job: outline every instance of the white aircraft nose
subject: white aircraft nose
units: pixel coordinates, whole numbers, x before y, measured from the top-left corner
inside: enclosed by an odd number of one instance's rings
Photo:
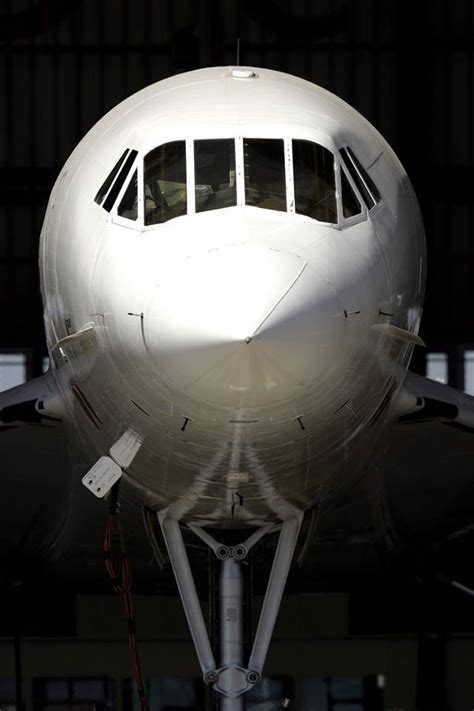
[[[338,299],[324,277],[296,254],[243,244],[214,250],[185,260],[178,270],[159,284],[144,315],[144,332],[147,348],[158,371],[178,388],[193,397],[224,406],[252,407],[271,404],[294,397],[329,375],[340,353],[344,318]]]

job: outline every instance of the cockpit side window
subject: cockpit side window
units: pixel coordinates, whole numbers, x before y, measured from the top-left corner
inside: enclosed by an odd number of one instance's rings
[[[102,205],[102,206],[106,211],[110,212],[120,192],[131,169],[137,155],[137,150],[130,150],[125,160]]]
[[[343,211],[344,218],[348,219],[362,213],[362,206],[353,189],[344,169],[341,167],[340,173],[341,179],[341,187]]]
[[[281,139],[243,138],[245,175],[245,204],[263,208],[283,211],[287,210],[286,197],[285,162],[284,151],[284,141]]]
[[[235,165],[235,139],[194,140],[195,191],[196,212],[201,212],[237,205]]]
[[[101,204],[114,180],[130,149],[126,149],[121,156],[110,172],[101,186],[95,197],[95,202],[100,205]]]
[[[145,225],[159,224],[179,216],[185,215],[187,211],[186,162],[186,150],[185,141],[180,140],[167,143],[159,146],[145,156],[144,165],[144,205]]]
[[[380,193],[378,189],[372,179],[368,173],[363,167],[356,155],[354,153],[352,149],[348,146],[347,151],[365,183],[376,203],[380,201],[381,197]]]
[[[135,170],[123,195],[118,208],[118,215],[127,219],[133,220],[137,220],[138,214],[138,193],[137,186],[138,172]]]
[[[292,140],[294,176],[295,204],[295,211],[321,222],[336,224],[338,220],[335,182],[334,157],[330,151],[322,146],[307,140]]]
[[[380,200],[381,196],[379,191],[371,178],[351,149],[348,147],[339,149],[341,156],[368,210],[372,209]]]

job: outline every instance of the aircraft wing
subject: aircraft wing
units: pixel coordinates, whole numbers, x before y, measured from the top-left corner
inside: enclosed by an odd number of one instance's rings
[[[14,559],[20,554],[29,555],[48,552],[54,547],[67,515],[70,486],[70,473],[67,459],[63,417],[58,406],[59,398],[55,390],[54,382],[49,374],[0,393],[0,473],[1,481],[0,512],[0,557],[3,562]]]
[[[70,428],[52,377],[47,375],[0,393],[0,588],[4,579],[9,580],[25,574],[25,559],[35,559],[42,565],[46,563],[57,579],[88,585],[105,585],[109,590],[110,584],[105,572],[102,547],[107,507],[80,483],[88,464],[77,459],[77,454],[68,451],[66,432]],[[143,527],[141,509],[128,500],[122,507],[121,519],[126,534],[127,550],[134,564],[134,577],[143,580],[156,578],[157,568],[151,563],[152,553]]]
[[[396,531],[405,538],[416,539],[428,537],[441,540],[472,525],[474,521],[474,398],[457,390],[409,372],[399,399],[400,412],[390,434],[384,465],[385,496]]]
[[[323,502],[318,511],[315,529],[306,551],[302,572],[317,585],[344,590],[349,589],[363,579],[378,578],[383,581],[392,568],[393,556],[403,565],[413,565],[412,555],[450,549],[452,555],[456,541],[473,540],[467,534],[474,532],[474,398],[457,390],[409,372],[395,406],[395,419],[386,433],[382,451],[363,474],[348,485],[335,500]]]

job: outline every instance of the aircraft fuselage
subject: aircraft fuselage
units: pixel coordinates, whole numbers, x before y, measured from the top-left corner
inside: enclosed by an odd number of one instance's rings
[[[201,70],[167,79],[138,92],[111,111],[86,135],[65,165],[52,192],[42,232],[40,261],[45,320],[52,372],[66,404],[71,435],[79,441],[84,462],[90,467],[128,431],[137,435],[141,445],[124,474],[145,502],[157,508],[169,507],[174,517],[205,525],[244,526],[279,520],[314,505],[328,488],[339,486],[366,467],[389,419],[390,405],[406,373],[421,315],[425,273],[424,232],[415,195],[404,170],[385,140],[354,109],[324,90],[298,78],[259,68],[244,77],[225,67]],[[125,150],[122,183],[100,200],[96,194]],[[160,146],[172,146],[172,160],[163,149],[152,165],[150,156]],[[350,161],[349,148],[363,167]],[[230,166],[223,172],[223,149]],[[261,187],[268,174],[268,190]]]

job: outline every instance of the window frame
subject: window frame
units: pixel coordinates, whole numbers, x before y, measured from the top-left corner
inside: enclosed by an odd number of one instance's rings
[[[294,181],[293,145],[294,138],[291,136],[284,136],[284,148],[285,170],[286,193],[287,211],[288,214],[301,214],[296,212],[296,205]]]
[[[134,171],[133,169],[128,177],[127,175],[127,180],[123,190],[119,195],[117,199],[116,205],[114,206],[115,210],[115,214],[117,218],[129,221],[130,222],[137,222],[139,209],[138,208],[138,167],[137,165]],[[135,219],[129,218],[119,214],[119,210],[123,199],[125,195],[129,185],[134,176],[135,171],[137,175],[137,215]]]
[[[365,204],[360,195],[349,171],[345,168],[344,164],[339,155],[338,154],[336,161],[336,187],[338,202],[339,225],[340,229],[345,229],[366,221],[368,217],[368,212]],[[341,175],[341,171],[344,171],[346,178],[351,186],[358,201],[361,206],[361,213],[348,218],[344,217]]]
[[[119,196],[123,188],[128,182],[132,167],[135,165],[138,155],[138,151],[135,149],[130,149],[111,185],[105,197],[100,206],[103,209],[110,214],[115,210]],[[117,192],[114,196],[116,186],[119,186],[120,182],[122,182]],[[123,181],[121,176],[125,176]]]
[[[138,151],[121,188],[109,213],[109,219],[115,224],[144,233],[157,228],[157,224],[145,225],[143,192],[144,188],[144,161],[147,155],[156,148],[171,142],[183,141],[185,145],[187,206],[186,214],[178,217],[196,216],[202,213],[196,213],[195,190],[195,169],[194,142],[200,140],[233,140],[235,153],[236,204],[228,207],[246,207],[250,209],[266,209],[245,204],[245,178],[243,144],[245,138],[254,139],[275,138],[283,141],[286,199],[286,211],[272,211],[281,214],[288,214],[302,222],[309,222],[326,226],[338,230],[346,229],[367,220],[379,207],[383,202],[383,195],[372,208],[368,209],[350,172],[343,161],[340,150],[349,146],[345,143],[340,146],[313,136],[303,135],[299,132],[263,136],[253,131],[241,135],[217,132],[211,136],[198,134],[191,137],[175,136],[168,136],[155,145]],[[306,215],[296,212],[293,153],[292,144],[294,140],[307,141],[323,147],[333,155],[334,161],[335,185],[337,212],[337,223],[322,222]],[[119,215],[118,209],[135,169],[137,170],[138,210],[137,219],[133,220]],[[348,218],[344,218],[341,179],[341,170],[344,170],[347,179],[362,208],[360,214]],[[361,181],[365,182],[354,164]]]
[[[234,144],[235,183],[236,189],[235,193],[236,197],[236,201],[235,205],[230,205],[226,207],[219,208],[219,210],[224,210],[233,207],[237,207],[240,205],[239,200],[239,188],[238,181],[239,167],[242,169],[242,181],[244,176],[243,169],[243,153],[242,154],[242,165],[238,166],[237,162],[238,154],[238,139],[235,135],[231,136],[194,137],[189,140],[192,158],[188,159],[188,146],[186,146],[187,154],[187,161],[189,160],[189,170],[187,177],[192,176],[192,180],[187,182],[187,189],[192,191],[192,205],[193,211],[188,210],[187,215],[203,214],[210,211],[204,210],[196,211],[195,170],[195,142],[205,140],[210,141],[231,140]],[[243,139],[242,137],[241,148],[243,152]],[[244,196],[244,202],[241,204],[245,205],[245,193]],[[242,187],[244,191],[244,185]],[[187,167],[188,170],[188,162]],[[188,205],[189,208],[189,200]]]
[[[127,158],[131,150],[128,146],[123,152],[118,160],[109,172],[99,188],[94,198],[94,202],[100,207],[102,207],[113,185],[119,174],[121,169],[124,165]]]
[[[346,175],[355,189],[356,194],[363,207],[366,210],[367,216],[372,216],[380,207],[384,202],[384,197],[364,166],[348,142],[346,142],[338,148],[338,157],[341,164],[346,170]],[[353,178],[350,170],[341,151],[343,148],[348,157],[348,160],[351,164],[358,177],[368,194],[375,203],[369,208],[359,188],[356,184]],[[363,169],[368,175],[378,193],[378,199],[373,193],[359,169],[356,163],[351,156],[354,155],[356,159],[361,165]]]
[[[342,204],[340,192],[340,186],[338,183],[338,174],[337,170],[338,166],[337,155],[335,149],[313,139],[303,138],[292,136],[291,139],[291,143],[294,141],[303,141],[317,145],[328,151],[333,156],[334,185],[336,204],[337,222],[325,222],[311,217],[302,213],[296,212],[296,195],[294,189],[294,164],[292,159],[293,188],[294,210],[294,214],[306,220],[329,227],[340,230],[342,226],[342,222],[341,218],[342,212]]]
[[[367,168],[363,166],[361,161],[349,144],[346,147],[346,152],[357,171],[365,186],[375,203],[375,205],[379,204],[382,200],[382,196],[379,189],[375,183]],[[370,164],[369,168],[379,159],[377,158]]]
[[[192,147],[192,160],[190,157],[189,145],[191,145],[195,139],[181,136],[168,137],[164,140],[140,152],[138,157],[139,161],[138,172],[139,210],[138,214],[139,230],[144,233],[162,226],[177,219],[182,219],[195,214],[195,200],[194,195],[190,200],[190,188],[192,184],[194,192],[194,174],[192,177],[192,183],[190,177],[190,166],[194,173],[194,151]],[[185,142],[186,188],[186,213],[172,218],[162,223],[157,223],[146,225],[145,221],[143,196],[144,192],[144,164],[146,156],[160,146],[179,141]],[[191,204],[193,208],[193,212],[189,212]]]
[[[276,212],[282,214],[288,214],[288,176],[286,140],[281,134],[276,136],[270,136],[252,135],[244,134],[242,137],[242,166],[243,168],[241,177],[244,200],[243,205],[248,208],[261,209],[272,212]],[[286,209],[282,210],[274,208],[267,208],[257,205],[248,204],[246,200],[245,167],[244,144],[244,140],[257,141],[264,141],[268,140],[281,142],[283,150],[283,168],[285,192],[285,205]]]
[[[195,175],[195,167],[194,144],[195,138],[185,140],[185,145],[186,177],[187,207],[186,216],[192,215],[196,215]]]
[[[143,166],[143,157],[139,151],[131,165],[129,173],[118,194],[113,207],[110,213],[111,217],[111,222],[137,231],[142,231],[144,226],[143,201],[142,189],[143,183],[143,169],[140,169],[140,161]],[[124,195],[135,170],[137,170],[137,219],[133,220],[119,215],[118,210]]]
[[[245,167],[243,143],[244,139],[243,135],[235,137],[235,147],[236,183],[237,207],[246,207],[245,196]]]

